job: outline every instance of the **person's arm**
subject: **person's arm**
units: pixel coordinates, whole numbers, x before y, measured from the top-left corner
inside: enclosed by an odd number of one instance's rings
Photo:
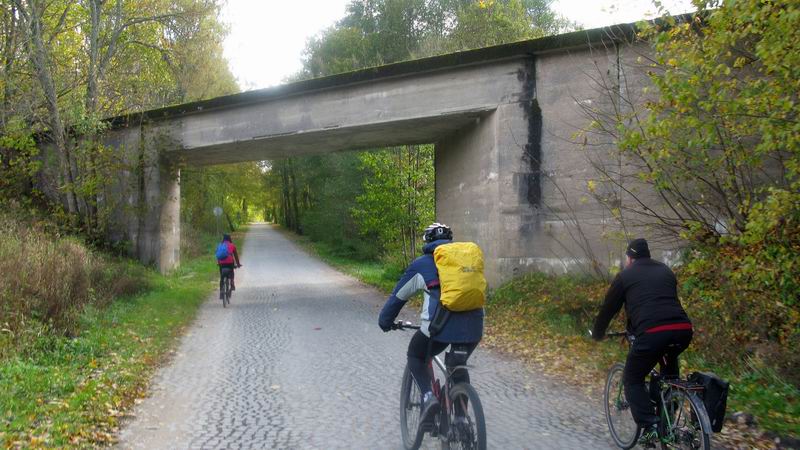
[[[606,330],[613,317],[617,314],[624,304],[625,296],[621,274],[617,274],[607,292],[602,306],[594,323],[592,334],[593,339],[600,341],[604,337]]]
[[[234,245],[233,253],[235,261],[237,266],[239,266],[241,265],[239,259],[238,253],[236,248]]]
[[[400,311],[410,297],[411,298],[418,291],[425,288],[425,281],[422,275],[417,269],[417,263],[416,261],[409,266],[404,274],[396,285],[392,293],[384,305],[379,315],[379,326],[384,331],[389,331]]]

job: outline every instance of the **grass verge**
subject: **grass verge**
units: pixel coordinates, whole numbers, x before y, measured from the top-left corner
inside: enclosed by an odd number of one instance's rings
[[[37,335],[25,349],[0,361],[0,442],[7,447],[85,447],[105,445],[113,442],[122,417],[137,399],[144,396],[150,378],[157,366],[164,361],[169,351],[214,286],[218,271],[212,257],[205,255],[185,262],[179,270],[166,277],[151,271],[147,272],[148,291],[132,297],[118,298],[105,307],[86,306],[79,315],[78,334],[73,338],[43,331]],[[208,241],[207,249],[214,245]]]
[[[322,242],[315,242],[305,236],[300,236],[284,229],[280,229],[284,235],[311,253],[317,256],[323,261],[343,272],[367,284],[377,288],[388,295],[392,290],[403,272],[401,268],[378,261],[371,261],[357,260],[338,254],[332,246]]]

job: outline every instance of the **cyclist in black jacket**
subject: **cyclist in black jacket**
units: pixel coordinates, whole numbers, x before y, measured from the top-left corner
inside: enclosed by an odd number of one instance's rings
[[[687,348],[692,338],[692,325],[677,296],[677,280],[671,269],[662,263],[651,259],[647,241],[643,239],[636,239],[630,242],[626,251],[627,259],[626,267],[613,280],[593,327],[592,335],[595,340],[602,339],[611,320],[624,304],[628,331],[635,336],[627,358],[623,378],[625,395],[636,423],[644,429],[641,442],[645,444],[656,442],[659,418],[645,386],[645,378],[658,362],[661,366],[661,374],[667,377],[679,377],[678,356]]]

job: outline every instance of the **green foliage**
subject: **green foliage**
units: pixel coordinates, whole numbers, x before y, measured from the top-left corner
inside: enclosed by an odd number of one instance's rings
[[[354,0],[347,7],[346,16],[335,25],[309,41],[305,53],[304,69],[301,78],[323,76],[417,58],[543,36],[571,29],[574,25],[554,13],[548,0],[384,0],[376,1]]]
[[[7,180],[24,176],[16,185],[32,185],[35,167],[20,165],[31,157],[28,149],[8,142],[36,134],[40,142],[50,142],[49,151],[57,156],[57,162],[43,174],[51,185],[45,191],[55,204],[64,208],[70,214],[64,223],[71,229],[80,229],[95,240],[103,240],[114,206],[103,202],[105,191],[121,163],[112,150],[102,146],[100,137],[107,127],[104,118],[187,101],[232,93],[238,89],[223,57],[221,41],[225,31],[218,19],[221,3],[216,0],[155,0],[146,2],[89,0],[78,2],[63,0],[50,1],[14,0],[0,4],[0,133],[3,154],[0,179]],[[3,188],[0,195],[15,198]],[[31,196],[30,188],[22,195]]]
[[[196,167],[184,168],[181,172],[181,221],[188,229],[211,233],[218,233],[234,231],[243,225],[252,221],[263,220],[265,199],[262,170],[255,162],[213,167]],[[223,215],[218,218],[213,214],[215,206],[223,209]]]
[[[31,182],[41,168],[41,161],[37,158],[39,151],[32,136],[24,131],[9,130],[8,134],[0,135],[0,198],[25,200],[33,195],[33,187]]]
[[[596,117],[593,128],[612,136],[626,162],[636,173],[638,180],[653,188],[660,194],[664,204],[630,208],[630,199],[610,198],[611,203],[620,202],[649,223],[692,239],[743,233],[754,208],[769,195],[770,188],[793,190],[800,188],[800,124],[796,107],[800,90],[800,5],[796,2],[765,2],[754,0],[698,2],[700,10],[685,22],[668,16],[657,24],[642,24],[641,38],[652,43],[653,56],[641,58],[652,86],[644,88],[645,102],[637,100],[631,91],[624,91],[625,100],[611,116]],[[603,171],[603,182],[616,183],[611,171]],[[625,191],[636,197],[631,183],[626,183]]]
[[[419,239],[420,230],[434,221],[434,195],[435,179],[433,162],[434,150],[432,145],[393,148],[381,151],[361,153],[360,158],[365,175],[363,184],[364,192],[356,198],[357,206],[352,212],[358,223],[361,234],[375,241],[379,249],[390,255],[402,255],[400,262],[406,265],[420,252],[422,243]]]
[[[482,0],[471,2],[456,13],[457,23],[449,37],[453,49],[466,49],[479,48],[543,36],[547,30],[532,27],[530,18],[526,13],[526,8],[521,0],[509,0],[505,1],[491,0]]]
[[[800,358],[795,350],[800,344],[800,303],[797,296],[800,291],[800,194],[774,190],[767,200],[753,208],[744,236],[730,237],[715,245],[699,245],[688,254],[687,261],[681,272],[684,282],[684,302],[688,311],[702,324],[702,333],[697,337],[705,346],[712,347],[716,342],[730,342],[709,356],[710,361],[721,361],[753,354],[795,385],[800,385]]]

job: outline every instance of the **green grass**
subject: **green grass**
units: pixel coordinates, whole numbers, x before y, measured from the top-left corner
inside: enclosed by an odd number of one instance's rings
[[[392,290],[403,272],[403,268],[391,265],[378,261],[360,260],[341,255],[331,246],[323,242],[313,242],[307,237],[288,232],[284,232],[295,242],[317,256],[326,263],[355,278],[382,291],[388,295]]]
[[[21,352],[0,362],[0,440],[5,446],[42,447],[81,447],[101,445],[112,442],[121,417],[136,399],[143,396],[149,379],[157,365],[163,362],[166,354],[214,286],[218,271],[212,257],[206,256],[185,263],[179,270],[165,278],[151,270],[147,275],[150,288],[146,293],[130,298],[117,299],[104,309],[86,308],[80,316],[79,335],[71,338],[42,333]]]

